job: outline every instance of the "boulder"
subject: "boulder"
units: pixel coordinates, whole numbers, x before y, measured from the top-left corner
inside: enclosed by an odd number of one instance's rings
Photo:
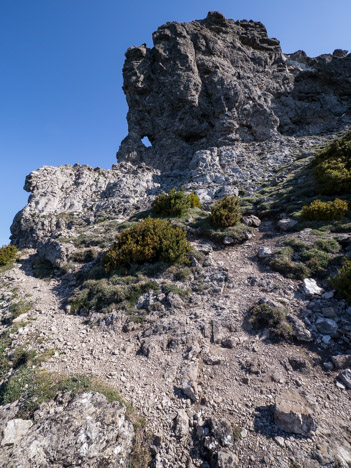
[[[198,388],[197,384],[198,372],[198,364],[199,363],[195,362],[185,366],[182,371],[181,381],[181,385],[183,393],[195,403],[198,399]]]
[[[303,281],[303,286],[305,294],[309,296],[317,295],[321,295],[323,293],[323,289],[319,287],[314,279],[310,278],[305,278]]]
[[[0,465],[10,468],[22,468],[38,466],[82,466],[92,468],[98,466],[116,466],[125,467],[129,466],[129,457],[133,446],[134,432],[133,426],[126,417],[126,407],[118,402],[109,403],[104,395],[92,392],[85,392],[72,398],[67,394],[60,398],[41,405],[34,415],[34,422],[17,419],[8,422],[4,432],[4,437],[2,441],[3,448],[0,452]]]
[[[240,466],[239,464],[239,460],[236,454],[228,450],[224,449],[219,451],[216,458],[217,458],[216,463],[218,468],[234,468]]]
[[[243,224],[244,224],[251,227],[258,227],[261,225],[261,221],[257,216],[253,215],[248,215],[250,216],[243,216],[242,220]]]
[[[318,318],[316,322],[316,327],[319,332],[326,335],[331,335],[329,336],[333,337],[337,336],[338,332],[338,327],[337,323],[333,320],[328,318]]]
[[[258,258],[263,259],[269,258],[272,254],[272,250],[268,247],[260,247],[257,254]]]
[[[277,222],[279,228],[283,231],[288,231],[292,229],[297,223],[297,221],[292,219],[293,218],[284,218]]]
[[[8,421],[6,426],[3,432],[3,437],[1,441],[1,446],[17,444],[25,435],[29,430],[34,423],[30,420],[17,419],[13,419]]]
[[[286,432],[298,434],[306,435],[316,430],[316,424],[314,418],[315,417],[313,409],[309,403],[297,390],[287,389],[281,392],[276,399],[274,411],[274,422],[280,429]]]
[[[350,367],[351,369],[351,355],[349,354],[345,355],[340,355],[332,356],[331,359],[336,369],[345,369]]]
[[[338,375],[338,379],[349,389],[351,389],[351,369],[346,369]]]

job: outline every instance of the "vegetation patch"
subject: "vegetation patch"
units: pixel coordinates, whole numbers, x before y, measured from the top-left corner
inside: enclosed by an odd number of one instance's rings
[[[313,170],[316,180],[319,185],[319,191],[324,194],[332,195],[343,194],[351,194],[351,131],[349,131],[342,137],[335,140],[318,154],[316,156],[313,162]]]
[[[274,270],[289,278],[298,279],[303,279],[312,276],[323,277],[327,276],[330,263],[334,260],[335,256],[340,250],[340,245],[334,238],[324,239],[319,239],[309,244],[295,238],[284,241],[284,247],[274,254],[269,266]]]
[[[147,218],[134,226],[126,230],[119,234],[115,242],[105,255],[104,259],[104,263],[107,273],[123,266],[128,267],[133,263],[142,263],[160,260],[169,263],[185,261],[185,254],[191,250],[191,246],[186,239],[186,232],[179,228],[173,227],[169,221],[158,219]]]
[[[183,188],[178,191],[174,188],[168,193],[159,194],[153,203],[152,207],[152,211],[157,214],[163,216],[179,217],[183,216],[187,214],[190,208],[200,207],[200,200],[198,196],[194,193],[186,194]]]
[[[242,216],[240,206],[239,198],[233,195],[234,196],[226,196],[214,203],[211,207],[210,221],[213,226],[218,227],[229,227],[234,226],[240,222]]]
[[[303,264],[298,262],[294,262],[292,259],[294,251],[291,247],[284,247],[274,254],[272,259],[270,262],[270,267],[274,270],[280,273],[284,276],[289,278],[300,279],[305,278],[309,276],[309,271],[307,267]]]
[[[10,369],[11,367],[8,356],[8,350],[12,342],[12,340],[10,337],[10,330],[7,330],[0,335],[0,381],[4,378]]]
[[[351,260],[345,258],[342,266],[335,277],[329,280],[333,288],[335,288],[351,305]]]
[[[24,299],[20,299],[20,300],[16,302],[12,302],[9,308],[9,310],[11,313],[12,319],[14,319],[23,314],[31,310],[33,303]]]
[[[55,269],[50,261],[44,258],[40,257],[33,261],[32,265],[33,269],[33,273],[36,278],[45,279],[49,279],[53,277],[55,273]]]
[[[259,212],[261,216],[273,216],[282,211],[300,222],[293,228],[297,231],[311,227],[320,231],[339,232],[351,232],[351,220],[350,209],[343,217],[338,219],[339,213],[335,211],[335,196],[342,195],[342,201],[351,203],[351,192],[350,188],[335,189],[338,185],[333,176],[333,171],[324,172],[324,167],[318,163],[328,160],[329,156],[328,149],[332,144],[323,149],[319,146],[316,150],[316,156],[303,154],[294,161],[292,165],[283,167],[277,172],[276,180],[265,183],[256,193],[249,197],[240,198],[242,210]],[[311,214],[305,209],[302,217],[302,207],[309,207],[318,199],[319,201],[317,207],[322,203],[332,202],[331,209],[329,205],[318,212],[314,219],[307,219],[303,216]],[[343,141],[341,147],[349,146],[351,131],[347,135],[336,141],[335,148],[340,146],[338,142]],[[317,175],[318,171],[331,189],[323,191],[321,181]],[[350,165],[350,156],[344,158],[343,164]],[[325,211],[329,212],[330,219],[325,219]],[[345,163],[348,158],[349,163]]]
[[[348,211],[348,202],[337,198],[333,201],[323,202],[321,200],[317,200],[313,201],[310,205],[306,205],[302,207],[301,218],[308,220],[340,220],[345,216]]]
[[[293,331],[292,327],[288,322],[286,316],[286,310],[282,308],[275,307],[271,307],[267,304],[256,304],[250,311],[250,323],[255,330],[260,330],[264,329],[269,328],[270,333],[270,337],[280,340],[281,339],[291,339],[293,336]]]
[[[162,284],[162,290],[165,294],[172,293],[179,295],[181,298],[185,298],[189,297],[190,293],[190,290],[185,290],[178,287],[174,284],[165,282],[165,283]]]
[[[18,253],[18,249],[14,246],[9,244],[10,245],[4,246],[3,245],[0,249],[0,266],[5,266],[10,264],[14,262],[16,259]]]
[[[91,262],[97,258],[98,257],[98,253],[97,249],[91,248],[87,248],[89,249],[83,249],[77,250],[73,253],[71,257],[72,261],[80,263],[84,263]]]
[[[125,284],[122,277],[121,282],[116,284],[116,277],[112,277],[111,280],[106,279],[96,280],[89,280],[83,283],[81,291],[76,296],[71,299],[71,313],[87,313],[91,311],[104,312],[108,312],[113,308],[119,307],[125,310],[132,308],[136,305],[140,296],[145,293],[151,291],[157,292],[161,289],[156,281],[151,281],[129,284]]]

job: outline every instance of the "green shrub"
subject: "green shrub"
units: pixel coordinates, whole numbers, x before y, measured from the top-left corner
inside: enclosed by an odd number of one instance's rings
[[[303,206],[301,215],[303,219],[310,220],[338,220],[344,217],[348,210],[348,203],[338,198],[333,201],[325,202],[320,201],[322,200],[314,200],[311,204],[307,206]]]
[[[314,167],[314,175],[317,182],[320,186],[320,192],[326,194],[347,194],[351,192],[351,131],[349,131],[341,138],[334,141],[316,156],[313,163]]]
[[[302,263],[292,261],[292,257],[294,252],[292,248],[287,246],[275,253],[270,263],[270,267],[274,270],[289,278],[299,279],[303,279],[309,276],[310,272],[307,266]]]
[[[58,392],[69,392],[72,397],[85,391],[95,391],[104,395],[110,402],[115,401],[119,401],[125,404],[117,392],[106,384],[95,379],[82,375],[74,375],[67,377],[49,373],[28,366],[28,362],[24,362],[10,377],[0,388],[0,405],[4,405],[19,400],[20,405],[20,409],[17,417],[28,419],[33,417],[34,413],[42,403],[53,399]]]
[[[338,253],[341,247],[339,243],[334,238],[326,239],[319,239],[314,242],[309,244],[295,238],[284,240],[284,247],[274,254],[270,264],[271,268],[287,277],[297,279],[303,279],[307,277],[315,275],[321,277],[326,276],[328,267],[333,258],[331,254]]]
[[[15,246],[8,244],[10,245],[4,246],[3,245],[0,249],[0,266],[3,266],[9,264],[15,260],[18,252],[18,250]]]
[[[10,329],[7,330],[0,335],[0,381],[4,378],[11,367],[9,362],[8,355],[8,348],[10,347],[12,340],[10,337]]]
[[[337,273],[336,277],[332,278],[329,280],[333,288],[334,288],[351,304],[351,260],[345,258],[345,259],[341,268]]]
[[[191,204],[191,208],[200,208],[201,206],[200,198],[193,192],[189,194]]]
[[[184,261],[186,253],[191,250],[190,244],[186,239],[186,232],[179,228],[173,227],[169,221],[158,219],[147,218],[119,234],[115,242],[107,252],[104,257],[104,263],[106,271],[110,272],[122,266],[129,266],[133,263],[142,263],[160,260],[169,263],[173,263],[177,261]]]
[[[226,196],[214,203],[211,207],[210,221],[213,226],[218,227],[228,227],[233,226],[239,223],[242,215],[240,209],[239,198],[233,195],[234,196]]]
[[[251,308],[251,316],[249,320],[251,324],[255,330],[261,330],[259,329],[269,328],[271,336],[277,339],[283,338],[288,339],[293,336],[293,330],[291,325],[287,322],[285,309],[276,307],[272,308],[267,304],[258,304]]]
[[[200,207],[200,201],[198,196],[194,193],[186,194],[183,188],[178,191],[173,187],[168,194],[164,193],[157,196],[152,206],[152,211],[157,214],[164,216],[170,216],[179,217],[183,216],[187,214],[190,208]]]

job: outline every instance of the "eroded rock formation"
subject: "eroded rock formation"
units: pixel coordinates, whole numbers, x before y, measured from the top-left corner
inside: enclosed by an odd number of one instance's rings
[[[128,48],[123,72],[125,92],[129,107],[128,118],[129,134],[122,143],[117,155],[118,160],[141,161],[166,169],[182,165],[191,159],[196,150],[212,147],[232,146],[239,142],[263,141],[281,135],[309,135],[334,130],[351,115],[351,54],[337,49],[333,55],[323,55],[314,59],[308,58],[302,50],[291,55],[283,55],[278,39],[268,38],[264,25],[260,22],[227,20],[219,12],[210,12],[205,20],[182,23],[170,22],[160,27],[153,35],[154,48],[149,49],[144,45]],[[146,135],[153,147],[145,148],[141,140]]]
[[[154,47],[150,50],[144,45],[127,49],[124,70],[124,89],[129,106],[128,119],[128,135],[122,142],[117,155],[119,163],[110,170],[93,169],[87,166],[43,167],[28,176],[25,187],[31,194],[28,205],[17,215],[11,228],[13,242],[20,247],[37,247],[38,243],[51,237],[61,237],[68,230],[107,218],[122,219],[139,209],[148,206],[158,192],[183,185],[187,190],[195,190],[204,203],[228,195],[255,191],[259,184],[272,179],[278,168],[289,163],[299,154],[309,151],[314,145],[323,143],[322,134],[341,130],[351,123],[351,54],[338,49],[332,54],[309,59],[302,50],[290,55],[283,55],[278,39],[269,38],[263,23],[227,20],[219,12],[210,12],[206,19],[189,23],[166,23],[153,34]],[[153,146],[146,147],[141,140],[147,135]]]

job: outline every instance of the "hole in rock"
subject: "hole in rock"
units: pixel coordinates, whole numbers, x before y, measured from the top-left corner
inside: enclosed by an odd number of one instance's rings
[[[152,145],[152,144],[147,136],[144,136],[141,140],[144,145],[144,146],[149,147],[153,146]]]

